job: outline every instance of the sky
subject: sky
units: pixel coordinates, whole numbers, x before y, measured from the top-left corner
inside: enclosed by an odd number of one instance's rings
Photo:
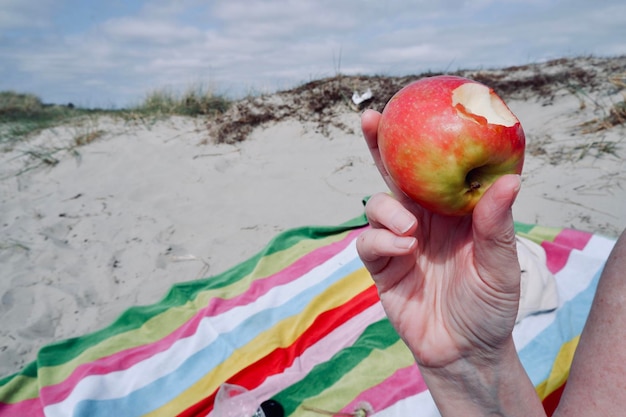
[[[290,88],[312,80],[337,74],[394,75],[418,74],[427,71],[451,71],[462,69],[495,68],[581,55],[612,56],[626,54],[626,1],[618,0],[225,0],[0,0],[0,89],[35,94],[47,103],[72,104],[85,107],[121,108],[139,104],[152,91],[167,91],[177,94],[198,88],[235,98]]]

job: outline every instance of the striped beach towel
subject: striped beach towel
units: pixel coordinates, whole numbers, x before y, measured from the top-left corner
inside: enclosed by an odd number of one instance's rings
[[[385,317],[372,281],[356,254],[355,240],[367,226],[364,215],[339,226],[298,228],[279,234],[260,254],[217,276],[173,286],[167,296],[157,304],[130,308],[111,325],[94,333],[42,347],[35,361],[16,374],[0,380],[0,416],[96,417],[101,416],[211,416],[219,387],[225,383],[242,386],[260,402],[271,398],[282,404],[286,416],[314,416],[313,408],[331,411],[352,412],[364,402],[372,406],[376,416],[439,415],[411,355]],[[522,361],[548,410],[553,407],[568,376],[569,365],[591,303],[597,280],[615,240],[573,230],[516,224],[518,234],[541,244],[546,251],[548,268],[555,274],[561,305],[553,312],[527,317],[516,326],[514,336]]]

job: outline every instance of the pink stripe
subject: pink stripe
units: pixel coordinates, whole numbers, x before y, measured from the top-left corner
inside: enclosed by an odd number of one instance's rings
[[[546,263],[549,270],[554,274],[561,270],[566,264],[570,254],[571,250],[570,248],[556,244],[548,241],[544,241],[541,245],[544,249],[546,253],[547,259]]]
[[[579,250],[583,250],[592,237],[592,234],[585,232],[572,229],[563,229],[556,237],[553,243]]]
[[[427,390],[427,387],[416,364],[407,367],[399,369],[395,373],[379,384],[361,393],[350,403],[341,412],[350,413],[354,412],[361,402],[367,402],[372,406],[375,412],[379,412],[406,398],[416,395]]]
[[[547,258],[547,268],[554,274],[561,270],[567,263],[571,251],[575,249],[582,250],[588,243],[592,236],[591,234],[571,229],[563,229],[555,238],[553,242],[547,241],[542,242],[542,246],[546,252]]]
[[[11,416],[45,417],[43,410],[42,405],[39,398],[34,398],[21,401],[17,403],[11,404],[0,403],[0,416],[4,416],[8,417]]]
[[[313,252],[304,256],[297,261],[278,273],[262,279],[255,279],[247,291],[229,299],[215,298],[209,306],[209,315],[216,316],[235,307],[248,304],[265,294],[274,287],[285,284],[294,280],[294,277],[299,277],[325,262],[347,247],[364,229],[358,229],[350,232],[345,238],[340,241],[324,246]]]
[[[97,359],[92,362],[78,366],[67,379],[55,385],[42,387],[40,391],[40,397],[46,406],[63,401],[69,396],[75,386],[83,379],[92,375],[103,375],[114,372],[128,369],[140,362],[170,348],[177,340],[193,336],[196,332],[199,324],[204,317],[220,314],[229,310],[218,305],[227,302],[217,298],[211,300],[207,307],[200,310],[189,320],[167,336],[151,343],[120,351],[109,356]],[[256,298],[276,286],[297,280],[302,274],[327,261],[348,246],[364,229],[358,229],[351,232],[342,240],[322,247],[300,258],[290,266],[262,280],[260,284],[255,283],[251,286]],[[239,302],[228,302],[230,309],[253,301],[254,297],[243,297],[239,296],[234,299]]]
[[[386,317],[381,304],[377,303],[350,319],[340,326],[331,331],[328,335],[310,347],[299,357],[295,359],[292,365],[281,373],[271,375],[260,385],[250,391],[254,396],[262,401],[268,399],[307,376],[317,364],[328,361],[340,350],[355,343],[367,326]]]

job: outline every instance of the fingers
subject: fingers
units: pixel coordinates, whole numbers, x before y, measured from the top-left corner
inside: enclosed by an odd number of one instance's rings
[[[362,132],[369,150],[378,169],[386,183],[389,176],[383,164],[378,146],[377,134],[378,126],[381,116],[381,114],[373,110],[366,110],[363,114],[361,118]]]
[[[380,273],[390,262],[390,258],[406,255],[412,252],[416,245],[416,239],[412,235],[417,225],[416,217],[396,200],[387,194],[380,193],[373,196],[366,205],[366,214],[372,228],[362,234],[357,241],[357,251],[368,270],[374,275]]]
[[[376,166],[390,190],[399,198],[405,198],[404,194],[394,183],[383,164],[378,144],[378,135],[377,133],[381,115],[380,113],[374,110],[368,109],[362,115],[361,119],[362,131],[366,142]]]
[[[416,238],[408,236],[398,236],[385,229],[371,229],[362,233],[357,240],[357,250],[360,257],[369,272],[373,275],[379,274],[390,262],[392,257],[400,257],[408,254],[416,247]]]
[[[387,229],[393,233],[400,236],[406,236],[411,234],[415,230],[417,223],[416,217],[400,202],[388,194],[383,193],[379,193],[372,196],[366,205],[365,212],[372,228],[382,228]]]
[[[377,135],[378,125],[380,120],[381,114],[375,110],[367,109],[362,115],[361,119],[362,131],[367,144],[369,148],[372,153],[378,149],[377,140]]]
[[[512,212],[512,206],[521,186],[521,181],[519,175],[506,175],[497,180],[487,191],[475,207],[473,215],[474,252],[476,266],[481,276],[492,276],[503,280],[502,283],[513,286],[518,286],[519,282],[506,281],[507,277],[518,276],[519,268],[515,244],[515,233]]]

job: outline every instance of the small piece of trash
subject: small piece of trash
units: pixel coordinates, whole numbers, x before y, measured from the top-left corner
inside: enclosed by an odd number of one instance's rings
[[[369,87],[363,94],[358,94],[360,93],[356,91],[353,93],[352,100],[355,105],[358,105],[366,101],[371,99],[373,97],[373,93]]]
[[[191,254],[188,254],[184,255],[174,255],[170,256],[170,260],[174,262],[178,262],[191,261],[199,260],[197,257]]]

